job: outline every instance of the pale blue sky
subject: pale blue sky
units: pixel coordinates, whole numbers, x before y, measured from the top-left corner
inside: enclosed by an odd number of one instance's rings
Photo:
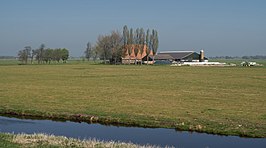
[[[154,29],[158,30],[159,36],[159,51],[170,50],[193,50],[198,51],[203,48],[208,56],[219,56],[228,55],[232,56],[255,55],[266,55],[266,0],[129,0],[28,0],[0,0],[0,55],[17,55],[17,51],[22,48],[29,45],[33,48],[37,48],[43,43],[50,48],[68,48],[72,56],[80,56],[82,55],[88,41],[94,43],[100,34],[107,34],[114,30],[122,31],[124,25],[134,28],[140,27]]]

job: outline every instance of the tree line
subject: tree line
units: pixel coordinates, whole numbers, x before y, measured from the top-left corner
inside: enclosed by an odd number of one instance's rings
[[[94,60],[101,59],[104,63],[117,64],[121,63],[122,57],[126,54],[126,50],[130,54],[131,54],[132,50],[127,50],[134,44],[135,50],[139,50],[143,53],[143,46],[146,45],[147,49],[147,54],[152,53],[152,55],[156,55],[159,43],[158,36],[158,32],[154,29],[147,29],[146,31],[142,28],[138,28],[134,30],[133,28],[129,28],[125,25],[122,32],[117,31],[113,31],[109,34],[103,35],[99,35],[94,46],[91,42],[87,42],[87,46],[84,52],[86,60]],[[69,56],[69,51],[65,48],[59,48],[55,49],[45,48],[45,44],[41,44],[41,46],[37,49],[32,49],[31,46],[27,46],[23,49],[18,51],[18,57],[20,61],[24,64],[33,63],[34,59],[38,64],[47,63],[51,64],[51,61],[55,61],[59,62],[61,61],[65,63]],[[133,52],[137,55],[137,51]]]
[[[104,61],[104,63],[109,63],[114,64],[121,63],[121,57],[125,54],[126,50],[129,45],[138,45],[139,49],[143,49],[142,47],[146,44],[148,48],[147,49],[152,51],[152,52],[154,56],[157,52],[158,47],[159,43],[158,36],[158,32],[153,29],[152,29],[151,33],[149,28],[146,32],[143,28],[138,28],[134,31],[133,28],[127,29],[129,28],[125,25],[123,28],[123,32],[121,33],[118,31],[113,31],[109,34],[105,35],[99,35],[95,45],[94,46],[89,42],[87,43],[87,47],[84,53],[87,60],[91,60],[91,59],[95,60],[98,58]],[[129,55],[131,51],[129,50]],[[138,50],[137,47],[136,50]],[[137,54],[137,52],[134,53]],[[149,54],[149,52],[146,53]]]
[[[12,56],[0,56],[0,59],[16,59],[16,57]]]
[[[237,56],[222,56],[208,57],[211,59],[245,59],[243,60],[252,59],[266,59],[266,56],[262,55],[256,55],[254,56],[241,56],[243,57]]]
[[[157,52],[158,47],[159,43],[158,36],[158,32],[155,30],[153,28],[150,34],[150,29],[147,29],[146,33],[145,35],[145,30],[142,28],[137,28],[134,33],[133,28],[128,29],[126,25],[123,28],[123,42],[124,46],[130,45],[133,44],[142,45],[146,44],[148,48],[148,49],[152,50],[155,55]]]
[[[31,46],[27,46],[23,48],[25,49],[19,50],[18,55],[18,59],[24,64],[28,64],[30,60],[31,65],[35,59],[39,65],[44,63],[49,64],[52,62],[50,61],[55,61],[59,63],[61,60],[63,63],[67,63],[66,62],[69,57],[69,53],[68,49],[64,48],[59,48],[53,49],[47,48],[46,49],[44,44],[40,44],[42,45],[37,49],[32,49]]]

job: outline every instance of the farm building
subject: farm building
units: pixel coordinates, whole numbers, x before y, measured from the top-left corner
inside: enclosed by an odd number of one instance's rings
[[[209,60],[205,57],[204,56],[204,51],[202,50],[198,53],[194,51],[167,51],[159,52],[156,56],[155,54],[155,59],[156,63],[168,63],[173,61],[182,62],[205,62]]]
[[[123,50],[124,50],[122,58],[122,64],[140,64],[144,63],[153,64],[153,52],[146,47],[148,46],[144,45],[132,44],[131,45],[127,45]]]

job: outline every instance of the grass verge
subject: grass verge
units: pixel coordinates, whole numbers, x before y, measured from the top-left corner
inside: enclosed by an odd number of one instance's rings
[[[69,147],[74,148],[72,147],[83,148],[159,148],[158,146],[146,145],[137,145],[132,143],[128,143],[111,141],[101,141],[94,139],[83,140],[71,138],[69,138],[62,136],[58,136],[42,134],[6,134],[0,133],[0,146],[3,147],[15,147],[41,147],[45,148],[47,147],[52,148],[50,147],[58,148],[62,148]]]

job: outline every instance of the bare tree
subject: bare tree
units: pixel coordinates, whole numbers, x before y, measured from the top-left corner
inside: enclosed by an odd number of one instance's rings
[[[100,35],[98,38],[98,40],[96,44],[96,48],[97,48],[100,54],[100,59],[104,60],[105,65],[107,63],[107,59],[110,59],[111,57],[111,52],[110,48],[111,49],[109,40],[109,36],[104,36]]]
[[[36,54],[35,50],[32,50],[31,53],[31,64],[33,64],[33,61],[34,57]]]
[[[119,63],[122,55],[122,38],[121,34],[117,31],[112,31],[111,35],[99,36],[98,39],[96,46],[97,50],[98,52],[99,50],[100,58],[105,61],[104,62],[106,65],[107,61],[111,62],[115,64],[117,64],[118,61]]]
[[[112,62],[115,64],[117,64],[117,62],[121,62],[122,50],[122,38],[121,34],[117,31],[112,31],[110,38],[111,40],[112,56]]]
[[[27,64],[28,62],[28,60],[31,55],[31,47],[30,46],[26,46],[25,48],[24,46],[24,49],[19,51],[18,54],[19,59],[22,63]]]
[[[97,59],[99,55],[99,51],[95,45],[93,48],[92,46],[92,53],[93,61],[95,62]]]
[[[44,58],[44,53],[45,45],[43,44],[41,44],[39,48],[35,50],[35,56],[37,57],[35,57],[38,62],[38,64],[42,63]]]
[[[25,50],[26,54],[26,58],[25,61],[27,65],[28,61],[28,60],[31,55],[31,46],[26,46],[24,50]]]

